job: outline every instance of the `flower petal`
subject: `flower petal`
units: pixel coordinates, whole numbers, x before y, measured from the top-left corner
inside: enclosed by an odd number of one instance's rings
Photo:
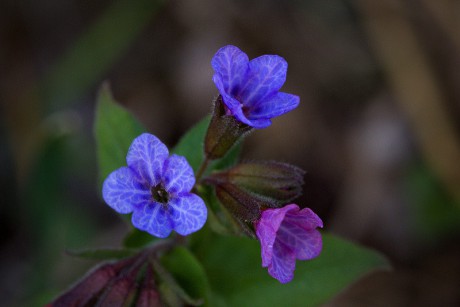
[[[213,78],[221,94],[228,93],[226,94],[233,95],[239,92],[241,85],[245,83],[249,60],[246,54],[235,46],[229,45],[219,49],[212,59],[211,64],[215,72],[214,76],[218,75],[220,77],[221,85],[219,86],[216,82],[216,77]]]
[[[273,253],[273,247],[276,237],[276,232],[267,221],[260,220],[256,225],[256,235],[259,240],[261,245],[261,249],[262,267],[266,267],[270,265],[272,261]]]
[[[112,172],[104,181],[102,190],[103,198],[108,205],[116,211],[123,214],[130,213],[137,206],[148,201],[151,196],[148,188],[143,183],[139,182],[139,178],[135,175],[131,169],[127,167],[123,167]]]
[[[143,231],[145,231],[156,237],[163,238],[167,237],[171,232],[172,229],[170,220],[169,219],[169,213],[166,207],[159,203],[151,202],[149,204],[141,208],[135,209],[132,216],[132,222],[135,227]]]
[[[312,259],[316,257],[320,254],[322,247],[322,241],[320,232],[314,229],[310,230],[306,230],[296,224],[290,223],[285,220],[278,231],[277,236],[277,241],[281,242],[285,245],[289,247],[294,252],[297,259],[302,260],[307,260]]]
[[[163,181],[165,188],[169,193],[173,193],[188,192],[192,189],[195,183],[195,178],[193,170],[187,161],[185,157],[180,156],[173,154],[165,161],[163,171]]]
[[[305,230],[309,230],[314,229],[318,227],[322,228],[323,227],[323,223],[321,219],[310,209],[309,208],[305,208],[297,212],[295,211],[290,211],[287,213],[284,221],[288,223],[294,224],[298,224],[297,225]]]
[[[237,120],[250,126],[258,129],[265,128],[271,125],[271,120],[269,119],[264,118],[258,119],[251,119],[247,118],[243,111],[242,106],[239,102],[236,106],[234,103],[236,100],[231,97],[227,96],[229,97],[223,97],[224,102],[229,109],[230,109],[232,114]]]
[[[297,212],[294,210],[288,212],[285,217],[278,233],[278,239],[286,243],[289,242],[289,246],[292,246],[296,254],[297,259],[302,260],[308,260],[317,257],[320,253],[322,249],[322,238],[320,232],[315,229],[318,227],[323,227],[322,221],[310,208],[305,208]]]
[[[279,209],[268,209],[262,212],[261,219],[255,224],[256,231],[256,235],[260,241],[261,247],[262,266],[267,267],[272,261],[274,250],[274,245],[278,230],[284,218],[287,211],[291,210],[293,206],[298,207],[295,205],[289,205]]]
[[[172,198],[168,204],[170,207],[170,216],[172,227],[177,233],[184,236],[194,232],[202,228],[206,221],[207,217],[207,209],[202,199],[197,195],[190,193],[184,193],[178,197]]]
[[[245,85],[237,95],[242,98],[240,99],[246,107],[250,108],[260,102],[261,102],[278,91],[285,82],[286,78],[288,64],[282,57],[275,55],[264,55],[249,61],[249,72],[248,79]]]
[[[239,109],[241,110],[242,105],[239,101],[235,99],[225,91],[221,76],[217,74],[213,75],[213,79],[222,97],[222,99],[227,108],[233,116],[237,111]]]
[[[293,279],[295,267],[295,253],[289,248],[277,240],[274,245],[272,261],[268,268],[268,271],[271,276],[275,278],[282,283],[288,283]]]
[[[133,141],[130,147],[126,158],[128,166],[132,169],[151,186],[154,186],[158,184],[160,180],[164,162],[167,158],[169,154],[167,147],[155,136],[144,132]]]
[[[268,119],[279,116],[288,112],[292,110],[298,106],[300,99],[298,96],[282,92],[279,92],[265,100],[253,106],[253,107],[249,112],[249,116],[250,120],[261,119]]]

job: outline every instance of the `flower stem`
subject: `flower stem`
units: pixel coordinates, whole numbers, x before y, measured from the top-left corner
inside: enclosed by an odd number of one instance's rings
[[[200,166],[199,170],[198,171],[196,177],[196,182],[199,182],[202,176],[206,170],[209,164],[210,160],[207,155],[206,155],[204,160]]]

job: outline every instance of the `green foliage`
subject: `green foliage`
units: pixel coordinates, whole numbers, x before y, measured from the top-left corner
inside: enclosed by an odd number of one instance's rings
[[[99,167],[99,181],[101,185],[104,179],[113,171],[126,164],[126,156],[128,149],[134,138],[138,136],[145,131],[141,124],[137,121],[133,115],[115,102],[111,94],[108,84],[104,84],[100,90],[97,101],[96,117],[94,130],[97,147],[97,152]]]
[[[44,90],[45,100],[56,106],[60,106],[77,98],[104,77],[107,72],[125,53],[157,11],[163,1],[149,0],[117,0],[112,2],[99,18],[79,37],[64,55],[59,59],[46,77],[42,85]]]
[[[123,246],[126,248],[134,248],[132,249],[140,248],[147,245],[158,239],[148,233],[137,229],[138,228],[132,228],[130,232],[126,235],[123,241]]]
[[[450,236],[457,234],[460,229],[460,208],[459,203],[450,196],[439,181],[430,171],[425,165],[419,163],[413,166],[409,171],[407,179],[407,185],[411,203],[411,209],[413,213],[414,225],[414,230],[418,240],[423,244],[434,244],[440,239],[444,239]]]
[[[210,120],[210,116],[207,116],[195,125],[187,132],[184,135],[179,141],[172,151],[174,153],[183,156],[185,156],[195,172],[197,171],[204,159],[203,143]],[[238,161],[239,155],[241,152],[241,142],[231,148],[227,154],[221,159],[211,162],[209,169],[212,170],[221,170],[234,165]]]
[[[324,234],[323,251],[319,257],[311,261],[297,261],[294,280],[290,283],[283,285],[268,275],[267,270],[261,267],[260,247],[258,241],[244,238],[219,236],[209,233],[200,246],[196,246],[195,250],[206,271],[212,291],[210,306],[303,306],[317,306],[331,298],[347,286],[371,270],[388,267],[388,261],[377,253],[328,234]]]
[[[124,249],[99,248],[97,249],[73,250],[67,250],[67,254],[77,257],[82,258],[96,260],[122,259],[134,255],[136,250]]]
[[[200,305],[208,300],[209,285],[207,279],[205,271],[200,263],[188,249],[179,246],[171,251],[162,258],[161,264],[173,278],[168,281],[169,285],[173,290],[176,293],[188,304],[195,305]]]
[[[206,131],[211,117],[207,116],[194,126],[187,132],[183,136],[176,145],[172,151],[174,153],[178,155],[184,156],[195,172],[197,171],[200,165],[203,160],[204,155],[203,146],[203,142]]]
[[[212,162],[210,166],[210,170],[223,170],[230,167],[234,165],[238,162],[240,154],[242,150],[242,144],[238,143],[230,149],[224,157],[218,160]]]
[[[70,178],[77,181],[86,180],[79,171],[88,161],[87,154],[76,151],[86,142],[76,135],[55,135],[51,133],[44,135],[42,146],[27,181],[21,193],[21,207],[14,207],[27,227],[25,231],[30,235],[29,249],[35,252],[30,260],[30,264],[35,273],[30,275],[21,283],[22,293],[27,294],[17,306],[42,306],[55,295],[53,288],[57,286],[54,279],[59,270],[58,264],[63,250],[69,246],[77,248],[85,245],[94,237],[97,226],[94,222],[94,218],[81,208],[81,204],[73,198],[73,194],[69,190]]]

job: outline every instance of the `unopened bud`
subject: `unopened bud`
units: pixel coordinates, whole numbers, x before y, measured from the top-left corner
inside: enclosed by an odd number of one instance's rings
[[[281,206],[301,195],[302,191],[303,179],[304,171],[298,167],[285,163],[273,161],[266,161],[264,162],[253,162],[241,163],[226,171],[214,174],[210,176],[209,181],[213,184],[218,186],[227,185],[232,185],[238,187],[238,189],[244,191],[258,201],[263,203],[262,207],[266,207],[273,208]]]
[[[142,268],[146,267],[147,261],[145,253],[139,253],[133,257],[112,263],[102,265],[95,269],[79,282],[47,306],[57,307],[80,306],[162,306],[159,292],[156,287],[155,276],[148,267],[144,275]]]
[[[226,183],[216,186],[216,195],[219,200],[227,209],[231,213],[239,220],[245,222],[250,222],[254,221],[258,219],[260,214],[260,208],[263,207],[264,203],[263,201],[259,199],[254,197],[250,194],[236,186],[232,184],[224,184]]]

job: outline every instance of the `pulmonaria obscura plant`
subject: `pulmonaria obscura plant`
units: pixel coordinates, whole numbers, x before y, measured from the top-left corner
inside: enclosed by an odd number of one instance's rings
[[[317,228],[323,228],[322,220],[311,210],[291,202],[301,194],[304,171],[290,164],[273,161],[240,162],[238,156],[243,137],[251,131],[269,127],[272,119],[296,108],[300,97],[279,91],[286,80],[287,62],[278,55],[264,55],[249,61],[247,55],[235,46],[226,46],[217,51],[211,62],[214,72],[213,80],[220,94],[215,100],[213,113],[184,136],[172,152],[155,136],[141,131],[136,124],[124,126],[121,122],[109,127],[103,126],[119,117],[126,121],[134,121],[127,112],[111,102],[106,90],[101,94],[99,139],[105,146],[108,158],[115,154],[115,149],[124,137],[131,143],[120,149],[125,152],[126,160],[117,159],[117,166],[109,170],[103,182],[102,195],[106,204],[120,214],[131,214],[131,222],[134,228],[124,240],[124,249],[87,251],[75,254],[88,257],[116,259],[95,269],[72,288],[52,302],[50,306],[144,306],[213,305],[209,293],[189,293],[186,285],[194,284],[200,280],[208,280],[204,274],[213,270],[197,270],[201,262],[211,261],[205,254],[230,236],[246,236],[259,241],[262,266],[268,268],[268,273],[282,284],[293,280],[297,260],[309,260],[318,256],[322,248],[322,238]],[[118,128],[121,134],[117,140],[107,139],[105,132]],[[126,131],[140,131],[140,133],[129,139]],[[219,259],[222,266],[232,266],[224,259]],[[234,253],[244,253],[244,249],[233,248]],[[187,265],[197,266],[191,271]],[[100,160],[102,166],[106,160]]]

